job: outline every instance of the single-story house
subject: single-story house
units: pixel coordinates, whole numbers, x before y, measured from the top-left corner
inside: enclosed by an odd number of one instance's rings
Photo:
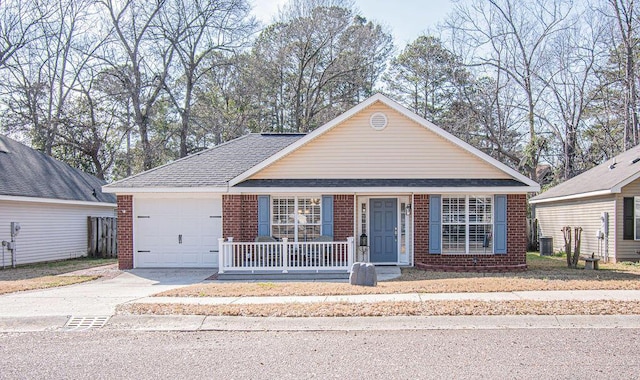
[[[116,208],[115,195],[102,193],[101,188],[105,182],[5,136],[0,135],[0,241],[6,242],[0,249],[0,266],[6,266],[48,261],[52,261],[86,256],[88,247],[88,217],[114,217]],[[12,238],[11,227],[19,224],[20,228]],[[9,243],[15,243],[15,250],[9,250]],[[15,252],[15,262],[12,263],[12,252]]]
[[[526,198],[528,193],[539,191],[538,184],[380,94],[376,94],[309,134],[282,134],[252,133],[193,155],[105,186],[103,191],[117,193],[119,262],[121,268],[164,267],[218,267],[220,273],[235,272],[348,271],[352,262],[365,260],[381,265],[396,265],[455,270],[521,270],[526,268]]]
[[[638,261],[640,257],[640,196],[640,147],[635,147],[530,199],[534,213],[539,225],[539,235],[553,238],[553,251],[564,251],[564,238],[561,229],[566,226],[582,227],[581,242],[581,253],[586,256],[591,254],[604,260],[612,262],[629,261]]]

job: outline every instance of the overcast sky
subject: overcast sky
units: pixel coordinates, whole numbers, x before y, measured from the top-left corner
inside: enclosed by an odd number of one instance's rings
[[[424,31],[435,28],[438,23],[443,21],[446,15],[452,10],[453,4],[451,0],[355,0],[356,7],[360,10],[361,15],[368,19],[389,27],[394,36],[397,47],[401,49],[406,43],[414,40]],[[277,14],[279,9],[288,0],[251,0],[253,4],[254,14],[259,20],[266,24],[270,23]]]

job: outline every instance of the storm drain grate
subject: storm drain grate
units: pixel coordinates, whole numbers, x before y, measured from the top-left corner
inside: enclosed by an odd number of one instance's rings
[[[70,331],[75,331],[86,330],[94,328],[101,328],[106,324],[110,317],[108,316],[97,316],[75,317],[71,316],[67,322],[64,327],[65,330]]]

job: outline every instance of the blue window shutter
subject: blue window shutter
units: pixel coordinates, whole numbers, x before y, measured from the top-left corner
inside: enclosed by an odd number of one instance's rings
[[[441,195],[430,195],[429,198],[429,253],[434,254],[441,254],[441,240],[442,236],[441,219]]]
[[[266,195],[259,195],[258,198],[258,236],[267,236],[271,235],[270,222],[270,196]]]
[[[494,218],[494,253],[499,254],[507,254],[507,195],[495,195],[494,200],[495,205],[494,210],[495,213]]]
[[[321,235],[326,236],[333,237],[333,224],[334,220],[333,215],[333,195],[323,195],[322,198],[321,210],[322,216],[322,222]]]

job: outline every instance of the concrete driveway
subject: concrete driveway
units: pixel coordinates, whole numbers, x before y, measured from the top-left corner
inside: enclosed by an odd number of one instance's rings
[[[136,269],[124,272],[116,277],[108,279],[99,279],[94,281],[63,287],[6,294],[0,296],[0,317],[37,317],[60,316],[110,316],[114,314],[117,305],[141,298],[147,297],[153,294],[172,289],[199,283],[216,273],[216,269]]]

